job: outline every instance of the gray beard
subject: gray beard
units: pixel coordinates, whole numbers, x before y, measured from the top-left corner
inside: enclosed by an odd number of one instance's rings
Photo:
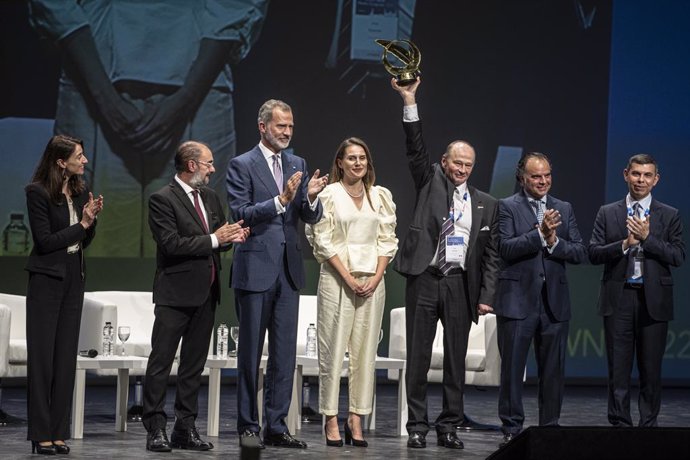
[[[192,177],[189,182],[190,186],[195,189],[198,189],[204,185],[205,185],[205,176],[201,174],[199,173],[201,172],[196,172]]]

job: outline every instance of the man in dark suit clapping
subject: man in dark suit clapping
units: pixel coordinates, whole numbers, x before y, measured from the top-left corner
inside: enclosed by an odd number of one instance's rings
[[[240,325],[240,334],[238,348],[238,417],[237,428],[241,446],[263,448],[266,444],[279,447],[306,448],[306,443],[293,437],[289,432],[285,420],[290,404],[296,356],[296,350],[299,291],[305,283],[299,236],[299,220],[313,225],[321,218],[323,210],[317,196],[327,183],[327,175],[319,178],[319,169],[310,178],[305,160],[287,150],[292,138],[294,124],[292,108],[280,100],[268,100],[260,108],[257,121],[261,139],[256,147],[230,161],[226,175],[229,207],[235,219],[241,219],[252,227],[252,233],[245,243],[238,246],[233,259],[231,285],[235,293],[236,309]],[[259,367],[266,331],[269,339],[269,352],[265,383],[265,417],[264,441],[260,436],[257,400]]]
[[[668,322],[673,319],[673,281],[670,268],[680,266],[685,258],[685,248],[682,237],[682,224],[678,210],[652,198],[651,191],[660,179],[657,164],[650,155],[639,154],[631,157],[623,175],[630,191],[624,199],[602,206],[598,212],[589,246],[589,256],[592,264],[604,264],[598,307],[599,313],[603,316],[608,364],[608,421],[615,426],[632,426],[630,407],[630,380],[634,357],[637,356],[640,384],[639,407],[639,427],[656,427],[661,400],[661,366],[666,346]]]
[[[145,378],[143,423],[148,433],[146,447],[150,451],[167,452],[174,448],[197,450],[211,450],[212,444],[200,438],[195,425],[198,409],[198,394],[215,318],[215,309],[220,297],[218,278],[220,267],[219,252],[229,250],[232,242],[243,242],[250,230],[241,228],[242,221],[232,224],[226,222],[220,199],[208,185],[210,175],[215,172],[212,152],[206,145],[189,140],[178,147],[175,158],[175,166],[177,173],[169,184],[151,196],[149,202],[149,224],[157,246],[157,268],[154,283],[155,320],[152,333],[152,351],[149,358]],[[169,442],[166,432],[165,398],[169,374],[181,339],[182,343],[177,380],[176,398],[174,407],[176,419],[173,433]]]
[[[522,188],[519,192],[499,201],[499,251],[502,261],[495,305],[499,351],[501,356],[501,382],[499,392],[499,411],[504,437],[502,444],[507,443],[522,430],[524,415],[522,400],[523,376],[530,346],[533,341],[539,377],[539,426],[558,426],[563,397],[565,354],[571,310],[565,263],[579,264],[587,261],[587,253],[578,229],[572,205],[548,194],[552,183],[551,163],[547,155],[536,152],[524,153],[517,166],[516,177]]]

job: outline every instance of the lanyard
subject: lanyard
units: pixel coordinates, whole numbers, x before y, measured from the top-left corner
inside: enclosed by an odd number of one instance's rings
[[[465,211],[467,202],[468,195],[466,190],[464,194],[462,199],[463,201],[462,209],[461,209],[456,219],[454,216],[454,198],[453,201],[453,206],[452,206],[449,214],[449,218],[455,222],[456,222],[461,219]]]

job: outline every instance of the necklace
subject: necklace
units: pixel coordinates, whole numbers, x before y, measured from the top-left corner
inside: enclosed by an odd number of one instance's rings
[[[345,185],[341,180],[341,184],[347,194],[353,198],[359,198],[363,196],[365,190],[363,184],[361,190],[358,194],[354,194],[349,191]]]

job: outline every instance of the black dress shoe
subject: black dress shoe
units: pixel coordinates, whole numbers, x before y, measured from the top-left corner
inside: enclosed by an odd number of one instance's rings
[[[455,432],[448,432],[446,433],[437,433],[437,445],[448,448],[457,449],[463,449],[465,444],[460,440]]]
[[[55,446],[52,443],[47,445],[42,445],[36,441],[31,441],[32,445],[32,454],[35,453],[42,455],[56,455],[57,453]]]
[[[172,450],[165,429],[156,429],[147,433],[146,449],[150,451],[159,452],[169,452]]]
[[[205,451],[213,449],[213,444],[201,439],[196,428],[194,427],[188,430],[173,430],[171,437],[171,447],[178,449],[184,449],[200,451]]]
[[[61,444],[55,444],[54,442],[55,449],[57,454],[65,454],[65,455],[70,453],[70,448],[64,442]]]
[[[288,432],[285,433],[266,435],[264,439],[265,444],[278,447],[297,448],[304,449],[308,448],[306,443],[295,438]]]
[[[239,441],[240,447],[246,448],[259,449],[265,449],[265,446],[258,432],[251,431],[246,429],[244,432],[240,434],[240,439]]]
[[[426,448],[426,436],[423,432],[414,431],[409,434],[408,442],[407,440],[407,446],[410,448]]]
[[[499,448],[501,448],[505,446],[510,442],[513,440],[515,435],[511,433],[506,433],[508,434],[504,434],[504,436],[502,440],[499,444]]]

